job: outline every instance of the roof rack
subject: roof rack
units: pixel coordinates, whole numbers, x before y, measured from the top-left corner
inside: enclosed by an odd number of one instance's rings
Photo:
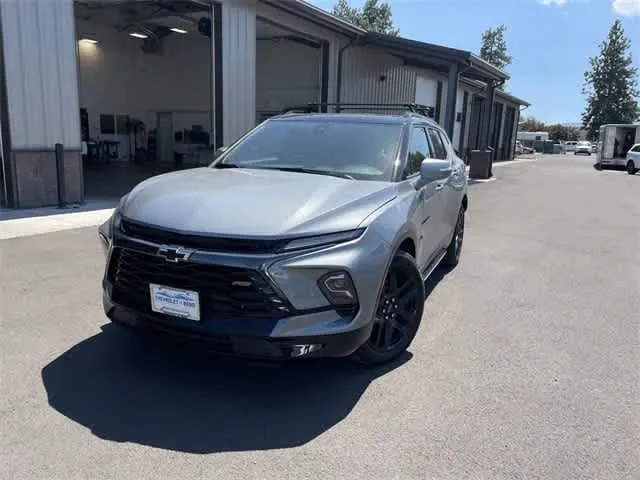
[[[334,108],[336,113],[341,113],[345,110],[404,110],[406,114],[416,114],[431,118],[435,117],[435,111],[434,107],[412,103],[399,104],[367,103],[312,103],[304,105],[294,106],[287,108],[282,111],[283,114],[292,113],[313,113],[328,112],[329,108]]]

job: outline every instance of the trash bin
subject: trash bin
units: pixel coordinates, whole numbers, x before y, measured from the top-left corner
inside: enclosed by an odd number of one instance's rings
[[[551,141],[545,141],[543,145],[543,153],[546,154],[553,154],[554,152],[554,143]]]
[[[476,179],[488,179],[492,177],[491,168],[492,164],[491,155],[491,151],[471,150],[470,163],[469,178]]]

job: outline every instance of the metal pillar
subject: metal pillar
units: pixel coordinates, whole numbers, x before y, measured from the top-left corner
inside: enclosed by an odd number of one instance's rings
[[[495,95],[496,85],[490,82],[487,86],[487,93],[483,101],[480,125],[480,150],[486,151],[489,147],[492,122],[493,107],[495,99]]]
[[[459,67],[457,63],[449,67],[445,113],[445,121],[444,126],[447,133],[453,142],[453,137],[455,124],[456,114],[457,96],[459,80]]]

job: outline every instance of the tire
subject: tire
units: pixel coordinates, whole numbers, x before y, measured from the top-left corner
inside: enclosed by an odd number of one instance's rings
[[[453,237],[447,249],[446,255],[443,259],[442,264],[452,268],[458,266],[463,245],[465,222],[465,210],[463,206],[461,206],[459,212],[457,221]]]
[[[628,174],[633,175],[634,175],[638,172],[638,168],[636,168],[634,163],[631,159],[627,164],[626,166]]]
[[[420,326],[424,305],[425,288],[422,277],[413,257],[406,252],[398,251],[394,256],[386,276],[373,321],[373,327],[369,339],[355,352],[351,355],[351,359],[361,364],[372,366],[388,363],[396,359],[405,352],[413,340]]]

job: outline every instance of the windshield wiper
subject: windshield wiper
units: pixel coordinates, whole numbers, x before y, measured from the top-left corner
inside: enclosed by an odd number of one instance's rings
[[[222,169],[231,168],[244,168],[236,164],[224,163],[219,163],[214,166],[216,168]]]
[[[355,180],[355,178],[348,174],[323,170],[319,170],[300,167],[259,167],[263,169],[268,169],[300,173],[316,174],[321,175],[332,176],[346,179]]]

